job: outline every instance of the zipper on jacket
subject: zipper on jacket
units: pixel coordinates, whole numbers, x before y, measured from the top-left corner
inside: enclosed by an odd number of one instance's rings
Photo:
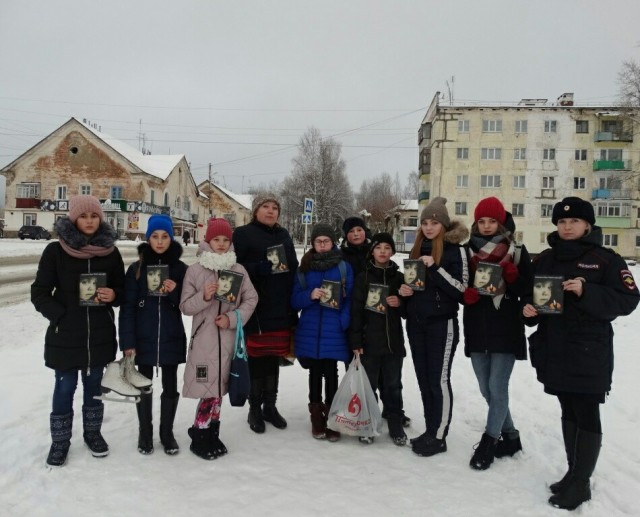
[[[161,318],[161,298],[163,297],[158,296],[158,317],[157,340],[157,348],[156,371],[156,379],[159,375],[159,364],[160,344],[160,340]],[[159,260],[158,264],[161,264],[161,260]]]
[[[393,349],[392,351],[389,333],[389,322],[388,320],[390,308],[387,305],[387,310],[385,314],[385,328],[387,340],[387,345],[389,350],[393,355]],[[383,271],[383,285],[389,285],[387,284],[386,275],[386,269],[388,268],[384,268]]]
[[[90,340],[90,320],[89,307],[86,307],[87,323],[87,351],[88,357],[87,376],[90,376],[91,364]],[[91,266],[90,262],[91,260],[89,257],[87,265],[88,269],[87,273],[91,273]]]

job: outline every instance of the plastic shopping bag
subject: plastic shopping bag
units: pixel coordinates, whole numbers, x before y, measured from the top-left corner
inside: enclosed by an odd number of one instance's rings
[[[364,368],[361,364],[358,353],[356,354],[342,380],[334,397],[327,419],[327,428],[350,436],[379,436],[382,428],[382,419],[380,409]]]
[[[236,309],[237,323],[235,348],[229,376],[228,391],[229,399],[231,406],[242,407],[245,403],[249,396],[250,390],[250,375],[244,337],[242,322],[239,311]]]

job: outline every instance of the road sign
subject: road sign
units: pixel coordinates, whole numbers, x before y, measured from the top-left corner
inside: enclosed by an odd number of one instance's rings
[[[312,215],[310,214],[302,214],[302,224],[303,224],[307,225],[312,223]]]
[[[304,214],[312,214],[313,211],[314,201],[312,198],[305,198],[304,201]]]

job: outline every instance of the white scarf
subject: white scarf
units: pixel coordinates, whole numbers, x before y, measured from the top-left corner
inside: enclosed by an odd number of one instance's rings
[[[238,262],[237,260],[235,252],[231,250],[223,254],[213,253],[215,252],[204,251],[199,255],[198,262],[204,267],[213,271],[219,271],[225,269],[229,269]]]

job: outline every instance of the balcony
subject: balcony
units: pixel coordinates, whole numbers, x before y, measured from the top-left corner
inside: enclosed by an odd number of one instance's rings
[[[594,160],[593,165],[593,171],[608,170],[628,170],[632,167],[629,160]]]
[[[594,142],[610,142],[614,141],[623,142],[633,142],[633,134],[629,132],[611,131],[601,131],[595,133],[594,138]]]
[[[424,191],[423,191],[419,193],[418,198],[418,202],[428,201],[430,197],[430,192]]]
[[[30,209],[34,208],[36,209],[40,209],[41,203],[41,198],[16,198],[16,204],[15,209]]]
[[[633,228],[632,221],[630,217],[623,217],[601,216],[596,216],[596,225],[605,228],[617,228],[626,229]]]
[[[631,190],[611,189],[594,189],[592,192],[592,199],[631,199]]]

